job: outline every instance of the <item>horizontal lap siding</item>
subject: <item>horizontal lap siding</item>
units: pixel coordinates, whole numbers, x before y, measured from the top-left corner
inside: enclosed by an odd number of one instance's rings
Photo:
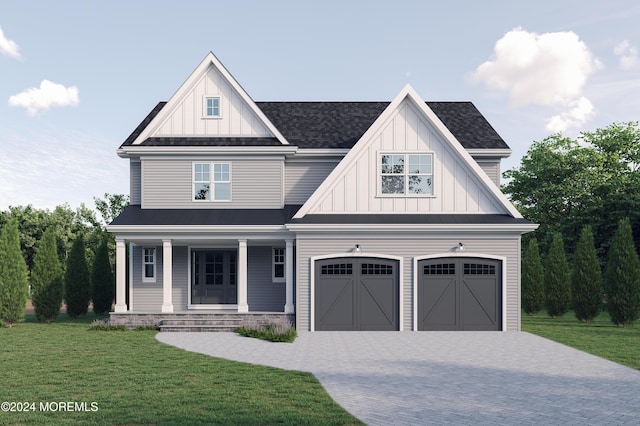
[[[476,159],[476,161],[480,167],[497,186],[500,186],[500,160],[498,159],[496,160]]]
[[[295,162],[285,163],[285,204],[304,204],[311,195],[326,178],[336,166],[338,161],[310,162]]]
[[[141,163],[138,161],[130,161],[130,204],[135,205],[141,205]]]
[[[256,247],[248,247],[248,290],[247,288],[249,311],[276,312],[283,312],[285,303],[285,282],[280,282],[274,283],[272,279],[272,265],[271,261],[272,251],[272,247],[266,246],[260,246]]]
[[[142,282],[142,249],[150,246],[141,245],[134,247],[133,254],[133,297],[130,309],[136,312],[160,312],[163,301],[163,250],[162,246],[156,246],[156,282],[152,283]],[[173,247],[172,258],[173,262],[172,287],[172,303],[175,310],[183,310],[187,309],[188,293],[187,247]]]
[[[169,159],[167,160],[143,160],[142,165],[142,208],[188,208],[199,209],[250,208],[282,208],[282,160],[252,160],[204,159],[184,160]],[[228,202],[193,202],[192,197],[192,165],[194,161],[202,162],[215,161],[231,163],[231,172],[232,200]]]
[[[297,259],[298,269],[296,277],[298,294],[296,300],[297,326],[299,330],[310,330],[310,257],[315,256],[339,253],[349,256],[356,243],[361,245],[362,250],[361,257],[370,253],[391,255],[403,257],[403,269],[402,273],[403,286],[401,290],[403,297],[403,330],[413,330],[413,257],[444,253],[453,254],[453,249],[462,240],[467,253],[503,256],[507,258],[507,275],[504,280],[507,287],[506,296],[507,311],[505,317],[509,331],[519,331],[520,315],[520,248],[519,237],[499,239],[472,239],[459,237],[448,239],[366,239],[361,236],[345,237],[338,239],[307,239],[299,235],[297,241]]]

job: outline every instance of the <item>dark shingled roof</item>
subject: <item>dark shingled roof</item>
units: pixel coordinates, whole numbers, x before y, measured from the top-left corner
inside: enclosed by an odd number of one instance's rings
[[[532,223],[523,218],[515,218],[509,215],[493,214],[311,214],[298,219],[294,219],[289,223],[296,224],[403,224],[476,224],[480,225],[487,224],[527,224]]]
[[[351,148],[366,131],[389,104],[389,102],[255,102],[273,124],[292,145],[302,148]],[[425,102],[466,149],[508,149],[510,148],[471,102]],[[264,145],[277,145],[276,140],[272,138],[194,138],[150,138],[144,141],[143,145],[157,146],[178,145],[216,145],[220,146],[235,145],[257,146]],[[164,106],[167,102],[160,102],[125,141],[122,146],[130,145]]]

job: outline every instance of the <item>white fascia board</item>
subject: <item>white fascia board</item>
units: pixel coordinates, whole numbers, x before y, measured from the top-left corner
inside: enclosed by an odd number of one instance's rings
[[[288,231],[284,225],[259,225],[237,226],[205,225],[111,225],[107,225],[107,231],[118,234],[131,233],[154,233],[171,234],[194,233],[204,234],[205,233],[213,234],[226,233],[251,232],[256,233]]]
[[[253,100],[237,81],[212,52],[209,52],[204,59],[179,88],[171,97],[167,103],[131,144],[138,145],[156,131],[158,127],[175,108],[180,101],[195,84],[207,71],[212,64],[223,76],[226,80],[264,124],[283,145],[289,145],[288,141],[258,107]]]
[[[502,158],[506,158],[510,157],[512,153],[512,149],[465,149],[472,157],[481,157]]]
[[[289,155],[295,154],[298,148],[294,146],[197,146],[135,146],[131,145],[117,150],[119,156],[125,158],[132,156],[159,155],[164,155],[168,154],[175,155],[208,155],[217,154],[226,155],[239,154],[243,155],[252,154],[266,154]]]
[[[457,224],[453,225],[439,224],[286,224],[287,229],[296,232],[316,232],[325,233],[334,231],[345,232],[351,231],[355,232],[380,233],[389,233],[396,234],[400,232],[414,233],[419,232],[427,232],[431,235],[435,233],[447,233],[464,232],[465,234],[490,232],[493,233],[525,233],[533,231],[538,228],[539,224]]]
[[[320,157],[331,156],[342,157],[348,154],[351,149],[307,149],[301,148],[297,151],[296,155],[300,157],[317,157],[322,156]]]

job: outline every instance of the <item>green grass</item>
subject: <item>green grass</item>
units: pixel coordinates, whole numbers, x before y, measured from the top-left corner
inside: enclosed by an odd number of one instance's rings
[[[532,316],[522,313],[522,330],[538,335],[612,361],[640,370],[640,325],[624,328],[614,325],[605,311],[590,323],[583,323],[577,320],[572,311],[559,318],[552,318],[543,312]]]
[[[37,409],[40,402],[86,402],[88,407],[95,401],[99,410],[92,412],[0,412],[0,424],[48,424],[65,425],[118,424],[122,425],[143,424],[222,424],[226,425],[243,424],[293,425],[306,424],[361,424],[333,401],[312,374],[278,369],[230,361],[185,351],[157,342],[154,330],[103,332],[88,331],[93,315],[81,320],[72,320],[62,314],[55,323],[49,324],[36,323],[32,315],[27,317],[27,322],[0,331],[0,401],[35,402]]]

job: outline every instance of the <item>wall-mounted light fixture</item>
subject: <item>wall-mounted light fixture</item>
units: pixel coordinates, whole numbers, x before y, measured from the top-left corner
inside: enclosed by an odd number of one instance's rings
[[[354,253],[358,254],[361,253],[361,249],[359,244],[356,244],[355,246]]]
[[[459,252],[463,252],[465,248],[464,244],[461,242],[460,241],[457,248]]]

